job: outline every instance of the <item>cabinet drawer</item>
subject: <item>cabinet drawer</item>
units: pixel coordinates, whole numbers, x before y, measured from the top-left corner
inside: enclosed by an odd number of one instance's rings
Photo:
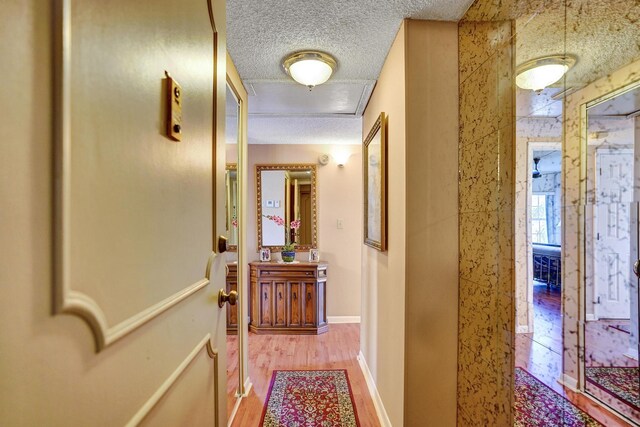
[[[285,270],[259,270],[259,276],[262,278],[270,277],[289,278],[315,278],[317,274],[317,270],[296,270],[289,269]]]

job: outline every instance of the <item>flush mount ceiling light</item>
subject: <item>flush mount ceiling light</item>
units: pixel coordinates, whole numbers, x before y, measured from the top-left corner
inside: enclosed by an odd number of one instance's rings
[[[568,55],[553,55],[531,60],[524,63],[517,67],[516,74],[516,83],[519,88],[531,90],[539,91],[553,84],[562,78],[565,74],[576,62],[575,57]]]
[[[336,60],[328,54],[317,51],[301,51],[289,55],[283,62],[283,67],[286,73],[292,77],[297,82],[310,88],[326,82],[331,76],[337,65]]]

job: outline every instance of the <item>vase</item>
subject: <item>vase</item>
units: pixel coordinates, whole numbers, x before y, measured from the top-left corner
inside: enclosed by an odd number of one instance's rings
[[[289,263],[294,261],[295,259],[295,251],[282,251],[281,254],[282,260]]]

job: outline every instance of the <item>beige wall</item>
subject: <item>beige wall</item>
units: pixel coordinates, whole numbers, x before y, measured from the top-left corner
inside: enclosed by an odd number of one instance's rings
[[[363,135],[367,135],[380,113],[385,112],[388,118],[388,149],[387,153],[388,201],[387,252],[380,252],[368,246],[362,245],[362,294],[361,351],[371,372],[392,426],[402,426],[404,421],[405,311],[406,197],[406,171],[405,60],[405,23],[403,23],[390,50],[363,117]]]
[[[360,316],[360,284],[361,280],[360,261],[362,234],[362,172],[361,145],[326,145],[250,144],[248,151],[248,183],[247,236],[247,252],[249,261],[258,260],[257,245],[256,190],[255,165],[260,164],[289,163],[310,163],[317,164],[318,224],[318,247],[321,259],[329,263],[329,280],[327,288],[327,315],[331,317],[338,316]],[[325,167],[316,163],[320,154],[329,154],[338,149],[350,152],[351,156],[343,168],[338,167],[333,158]],[[308,252],[301,252],[296,256],[300,260],[308,260]],[[337,229],[337,219],[343,219],[343,229]],[[230,155],[235,150],[235,146],[228,146],[227,150]],[[273,254],[274,259],[280,255]]]
[[[406,207],[406,228],[405,387],[405,426],[452,426],[456,424],[458,301],[458,98],[458,23],[408,20],[406,26]]]
[[[367,133],[381,112],[388,114],[388,249],[383,253],[363,245],[363,315],[361,331],[361,349],[375,382],[383,404],[392,425],[456,425],[458,269],[458,138],[457,23],[405,20],[397,35],[364,116],[363,134]]]

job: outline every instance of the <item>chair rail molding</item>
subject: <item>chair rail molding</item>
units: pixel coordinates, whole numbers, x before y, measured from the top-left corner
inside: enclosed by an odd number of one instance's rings
[[[53,310],[54,314],[71,314],[79,316],[88,323],[95,337],[96,351],[99,352],[111,344],[190,296],[210,283],[211,267],[216,254],[212,251],[207,264],[205,277],[111,327],[104,311],[92,297],[72,288],[70,281],[70,213],[71,199],[70,195],[71,179],[71,77],[70,73],[71,59],[71,0],[55,0],[54,5],[54,74],[53,110],[54,178],[54,228],[53,232],[54,248],[54,275]]]

